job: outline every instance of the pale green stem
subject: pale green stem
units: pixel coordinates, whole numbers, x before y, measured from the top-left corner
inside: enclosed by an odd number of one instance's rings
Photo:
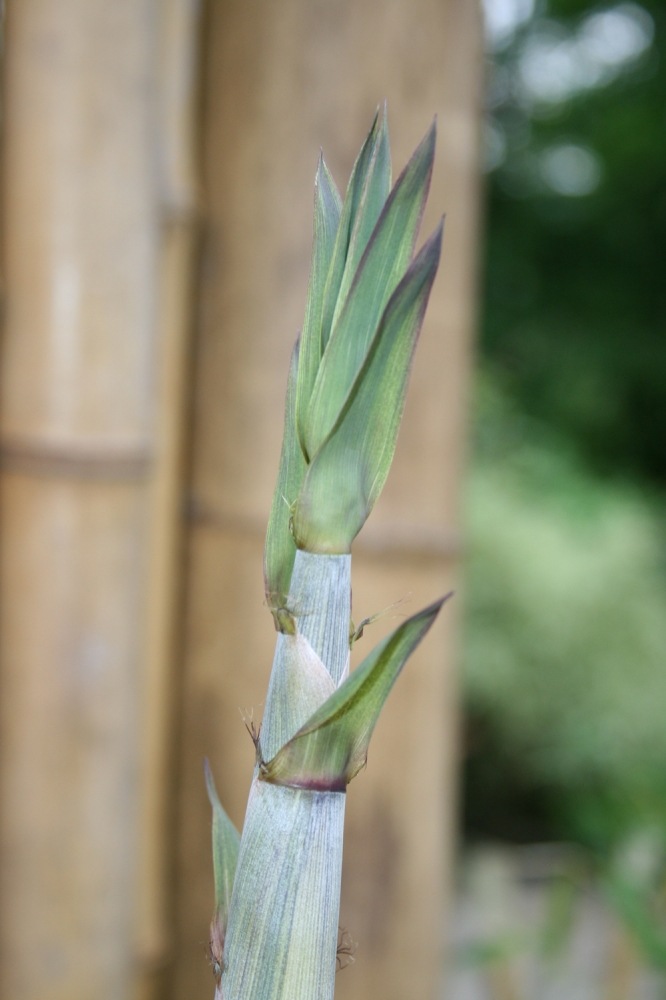
[[[345,793],[303,791],[269,784],[255,777],[249,798],[232,899],[225,952],[226,966],[220,987],[223,1000],[333,1000],[338,927]]]
[[[335,974],[345,799],[345,793],[304,791],[262,782],[256,768],[244,824],[231,904],[225,950],[225,971],[215,997],[227,1000],[332,1000]],[[348,670],[351,597],[349,555],[318,555],[298,551],[295,561],[288,604],[297,624],[297,636],[279,634],[261,731],[260,753],[268,761],[308,718]],[[324,677],[318,658],[322,661],[332,679]]]
[[[349,625],[351,614],[351,555],[320,555],[299,550],[296,555],[290,586],[289,607],[296,617],[299,632],[306,638],[325,665],[337,686],[348,664],[349,654]]]
[[[296,554],[289,591],[288,608],[294,617],[298,634],[307,641],[332,678],[336,687],[349,669],[349,626],[351,614],[351,555],[318,555],[299,550]],[[264,710],[261,733],[261,752],[265,761],[269,761],[308,719],[329,694],[315,676],[293,677],[294,640],[291,635],[279,633]]]

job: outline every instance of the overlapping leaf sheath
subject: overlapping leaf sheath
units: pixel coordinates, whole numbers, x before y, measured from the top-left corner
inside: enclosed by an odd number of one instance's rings
[[[268,527],[264,566],[266,595],[278,628],[286,627],[285,609],[296,548],[319,554],[345,554],[370,512],[384,484],[393,457],[413,355],[440,256],[441,224],[414,260],[413,254],[431,178],[435,144],[434,123],[389,193],[391,168],[385,112],[378,114],[354,166],[343,203],[321,157],[315,185],[315,222],[311,273],[304,326],[291,364],[280,469]]]
[[[414,350],[440,257],[441,224],[414,258],[414,248],[431,176],[435,135],[433,125],[389,194],[391,169],[385,112],[377,114],[352,172],[343,203],[322,158],[317,171],[312,266],[304,326],[291,359],[280,469],[267,532],[264,566],[266,595],[279,634],[260,734],[256,741],[257,760],[239,849],[209,779],[214,815],[216,907],[211,943],[218,981],[216,997],[226,1000],[333,1000],[346,786],[365,763],[370,738],[382,707],[408,656],[434,622],[441,600],[405,621],[349,674],[351,608],[350,547],[381,491],[392,461]]]
[[[441,599],[406,621],[384,640],[278,751],[271,760],[260,764],[259,773],[262,780],[290,787],[345,792],[346,786],[366,763],[369,741],[382,708],[395,681],[410,654],[430,627],[443,603]]]
[[[279,634],[257,751],[258,759],[248,803],[230,911],[221,994],[227,1000],[298,1000],[308,998],[332,1000],[337,939],[345,792],[321,792],[274,784],[263,780],[262,769],[328,699],[348,672],[350,604],[350,556],[317,556],[299,550],[296,555],[288,602],[294,628]]]

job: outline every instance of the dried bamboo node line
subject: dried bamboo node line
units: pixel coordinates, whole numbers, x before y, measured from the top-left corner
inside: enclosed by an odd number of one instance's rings
[[[459,559],[463,550],[461,534],[456,528],[391,522],[366,526],[355,541],[353,549],[354,554],[369,558],[437,562],[446,562]],[[187,505],[187,518],[190,523],[201,525],[231,536],[255,539],[263,543],[267,524],[258,518],[246,517],[226,513],[192,498]]]
[[[148,447],[126,446],[81,447],[50,442],[13,438],[0,440],[0,470],[21,473],[30,476],[79,480],[130,481],[146,479],[151,470],[153,455]]]

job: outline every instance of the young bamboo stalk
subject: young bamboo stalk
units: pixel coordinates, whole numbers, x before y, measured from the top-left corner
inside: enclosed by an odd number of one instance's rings
[[[434,123],[392,189],[386,111],[377,114],[353,169],[343,203],[322,158],[316,175],[313,255],[304,326],[290,363],[282,456],[266,538],[265,585],[278,636],[261,731],[255,734],[256,763],[241,840],[219,804],[209,770],[207,780],[214,815],[213,838],[216,902],[210,940],[218,1000],[330,1000],[334,992],[346,786],[365,764],[369,740],[382,707],[407,658],[435,620],[442,599],[404,622],[349,674],[349,656],[355,633],[351,620],[351,544],[369,514],[383,486],[392,461],[414,351],[439,260],[442,224],[413,258],[414,248],[431,177],[435,140]]]

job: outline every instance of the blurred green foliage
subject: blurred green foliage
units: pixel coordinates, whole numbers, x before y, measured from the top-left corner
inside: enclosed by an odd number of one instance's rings
[[[467,681],[470,701],[490,697],[508,737],[529,745],[528,768],[539,780],[566,783],[631,776],[638,770],[660,770],[666,761],[666,613],[666,587],[659,559],[661,541],[654,518],[641,496],[627,488],[610,489],[594,482],[564,455],[525,444],[500,461],[480,461],[474,471],[471,494],[472,540],[469,581],[475,599],[470,611]]]
[[[529,422],[500,396],[492,382],[482,383],[479,444],[468,493],[468,604],[465,673],[468,710],[481,726],[487,718],[496,744],[490,755],[493,771],[490,777],[502,794],[501,768],[508,768],[528,785],[572,790],[666,780],[666,594],[661,526],[652,506],[634,486],[602,483],[591,476],[574,453],[539,440]]]
[[[663,493],[666,475],[666,6],[661,2],[594,4],[580,0],[549,0],[493,43],[488,74],[487,233],[482,310],[476,440],[468,493],[468,549],[464,670],[467,717],[464,815],[467,835],[527,840],[566,836],[588,846],[612,873],[618,850],[641,830],[656,830],[666,858],[666,560]]]
[[[503,147],[503,163],[488,178],[487,243],[481,348],[525,412],[558,429],[576,443],[591,468],[613,475],[621,471],[662,484],[666,482],[666,41],[666,5],[660,0],[641,4],[600,5],[578,0],[551,0],[544,12],[515,33],[514,41],[492,58],[489,73],[490,124]],[[568,100],[531,102],[516,85],[530,34],[577,36],[591,13],[619,9],[645,13],[654,37],[644,53],[620,69],[607,84],[575,90]],[[595,156],[600,172],[599,185],[586,196],[566,197],[549,187],[538,175],[544,156],[564,143],[579,145]]]

